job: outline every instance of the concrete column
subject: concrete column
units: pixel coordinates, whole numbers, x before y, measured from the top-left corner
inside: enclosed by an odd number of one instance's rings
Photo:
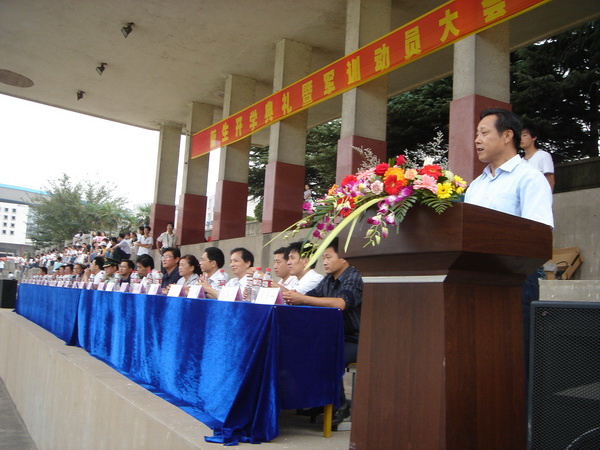
[[[266,168],[262,226],[263,234],[283,230],[291,224],[302,218],[302,208],[305,179],[305,152],[308,110],[304,110],[285,120],[278,122],[270,127],[269,163]],[[275,92],[310,74],[311,53],[312,49],[308,45],[285,39],[277,43],[276,48],[273,90]]]
[[[245,236],[246,216],[248,189],[248,176],[249,154],[251,142],[249,137],[230,145],[221,148],[218,183],[216,189],[213,228],[212,236],[213,240],[227,239]],[[230,75],[226,80],[223,116],[225,118],[252,104],[255,99],[255,80],[237,75]]]
[[[190,111],[187,124],[187,134],[185,148],[185,161],[183,171],[183,186],[179,201],[176,231],[179,237],[181,245],[206,242],[205,231],[207,196],[207,185],[210,153],[208,153],[194,159],[190,158],[192,141],[191,136],[195,133],[213,124],[213,106],[195,102],[190,105]]]
[[[180,144],[182,128],[180,124],[162,124],[160,127],[159,146],[157,161],[157,170],[154,197],[154,202],[151,208],[151,218],[150,222],[155,238],[166,229],[167,223],[174,222],[175,214],[175,197],[177,182],[177,174]]]
[[[370,148],[382,161],[386,159],[386,128],[388,83],[387,74],[343,94],[341,137],[338,143],[338,152],[336,174],[336,178],[338,182],[345,176],[355,172],[360,165],[361,159],[357,152],[353,151],[351,146]],[[348,0],[347,7],[346,40],[345,53],[348,54],[373,41],[390,31],[391,13],[391,0]]]
[[[488,108],[495,107],[510,109],[510,70],[509,23],[507,22],[466,38],[454,44],[453,100],[450,105],[449,162],[453,170],[471,181],[481,173],[485,165],[478,160],[474,145],[474,140],[480,112]]]

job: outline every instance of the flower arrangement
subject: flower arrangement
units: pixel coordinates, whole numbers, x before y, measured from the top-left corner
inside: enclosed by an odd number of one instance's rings
[[[355,148],[366,160],[356,174],[346,176],[339,185],[333,185],[325,196],[316,200],[314,204],[305,203],[304,208],[308,215],[283,232],[291,231],[289,237],[306,228],[310,228],[311,232],[305,242],[306,256],[310,256],[309,265],[315,262],[329,244],[345,227],[350,226],[346,248],[358,221],[368,215],[369,208],[373,207],[374,214],[367,217],[366,245],[380,245],[382,239],[388,236],[390,227],[396,226],[403,221],[410,208],[419,204],[432,207],[439,215],[455,201],[460,201],[467,185],[464,179],[450,171],[442,160],[436,165],[431,157],[424,157],[421,165],[401,155],[382,163],[373,154],[369,149]]]

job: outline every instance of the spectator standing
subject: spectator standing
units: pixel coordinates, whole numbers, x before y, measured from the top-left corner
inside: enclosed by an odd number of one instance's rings
[[[527,123],[523,125],[520,144],[525,153],[524,160],[537,169],[545,176],[549,183],[552,191],[554,190],[555,181],[554,172],[554,166],[552,156],[547,152],[538,148],[537,146],[538,134],[537,128],[532,124]]]
[[[151,228],[150,226],[145,226],[143,230],[144,234],[141,236],[138,235],[138,249],[137,254],[138,256],[146,254],[150,254],[151,249],[153,244],[153,238],[150,236]]]
[[[157,239],[157,247],[160,249],[164,248],[173,247],[178,248],[178,240],[177,236],[174,232],[174,225],[170,221],[167,225],[167,230],[160,235]]]

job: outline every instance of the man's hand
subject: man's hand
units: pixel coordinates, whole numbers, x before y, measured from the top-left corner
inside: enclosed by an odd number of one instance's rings
[[[306,296],[294,290],[286,290],[283,294],[284,299],[286,304],[291,305],[300,305],[304,304],[304,300]]]

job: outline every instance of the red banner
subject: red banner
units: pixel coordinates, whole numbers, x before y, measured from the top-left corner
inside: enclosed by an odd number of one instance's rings
[[[195,134],[192,139],[192,158],[243,139],[263,128],[323,101],[347,91],[451,44],[458,40],[521,14],[551,0],[452,0],[369,44],[241,111]]]

